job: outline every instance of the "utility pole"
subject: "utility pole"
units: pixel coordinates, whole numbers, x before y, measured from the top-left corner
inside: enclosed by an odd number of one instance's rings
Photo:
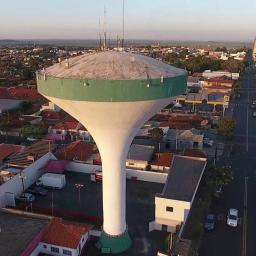
[[[125,16],[124,18],[125,12],[125,0],[123,0],[123,8],[122,12],[123,10],[122,17],[122,49],[124,49],[124,33],[125,27],[124,29],[125,25]]]
[[[25,189],[24,181],[26,178],[25,174],[21,171],[19,175],[20,180],[21,178],[22,184],[22,195],[24,193]]]
[[[77,183],[76,182],[75,187],[78,191],[78,194],[79,206],[81,206],[81,194],[80,196],[81,192],[81,189],[85,186],[83,184]]]

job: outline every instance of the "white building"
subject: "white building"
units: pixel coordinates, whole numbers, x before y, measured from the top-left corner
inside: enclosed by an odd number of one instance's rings
[[[233,73],[226,71],[217,71],[205,70],[202,74],[203,77],[206,78],[212,78],[225,76],[233,79],[234,80],[238,80],[239,78],[239,73]]]
[[[171,232],[175,232],[177,225],[181,225],[186,222],[191,207],[198,187],[206,166],[206,158],[199,158],[175,155],[173,159],[172,165],[166,182],[162,193],[155,196],[155,220],[149,224],[149,231],[156,230],[161,230]]]
[[[74,256],[78,256],[80,255],[85,244],[89,237],[89,231],[91,230],[92,226],[84,224],[68,222],[61,219],[53,219],[47,228],[39,243],[35,249],[30,256],[36,256],[40,253],[43,253],[56,256],[63,255]]]

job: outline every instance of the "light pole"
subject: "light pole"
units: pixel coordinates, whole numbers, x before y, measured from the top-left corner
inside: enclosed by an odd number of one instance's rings
[[[78,191],[78,196],[79,204],[81,207],[81,197],[80,193],[81,189],[85,186],[83,184],[77,183],[76,182],[75,187]]]
[[[19,175],[20,180],[21,178],[22,184],[22,195],[24,193],[25,189],[24,181],[26,178],[25,174],[23,174],[25,173],[21,171]]]

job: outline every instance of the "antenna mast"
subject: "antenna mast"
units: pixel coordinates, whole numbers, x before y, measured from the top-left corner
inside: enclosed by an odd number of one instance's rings
[[[99,47],[101,51],[102,49],[102,42],[101,29],[101,21],[99,17]]]
[[[123,0],[123,8],[122,12],[123,10],[122,17],[122,50],[124,47],[124,37],[125,23],[125,0]]]
[[[104,39],[103,46],[103,50],[106,50],[107,44],[106,29],[106,6],[104,6]]]

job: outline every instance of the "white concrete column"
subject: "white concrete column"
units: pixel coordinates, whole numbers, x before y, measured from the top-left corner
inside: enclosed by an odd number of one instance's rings
[[[129,149],[130,143],[123,138],[114,133],[114,135],[109,134],[108,139],[103,142],[97,140],[97,144],[101,155],[102,161],[103,181],[103,211],[104,219],[103,228],[104,232],[110,235],[115,236],[119,235],[124,233],[126,229],[126,180],[125,161],[127,153]]]
[[[46,97],[50,100],[80,121],[88,130],[97,144],[101,156],[103,168],[103,216],[104,220],[103,227],[105,233],[111,236],[117,236],[123,234],[126,229],[126,180],[125,163],[128,151],[132,140],[142,125],[151,117],[171,102],[171,98],[147,101],[125,102],[89,102],[65,100],[50,97]]]

